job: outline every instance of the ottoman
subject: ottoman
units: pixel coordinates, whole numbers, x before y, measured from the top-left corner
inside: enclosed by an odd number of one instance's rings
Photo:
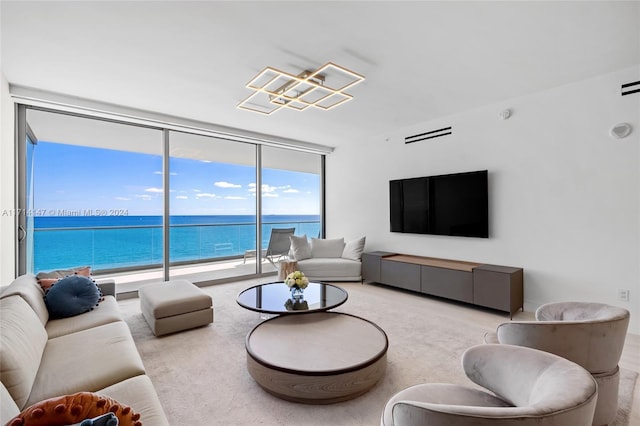
[[[143,316],[155,335],[158,336],[206,325],[213,322],[213,305],[211,297],[189,281],[182,279],[177,279],[166,282],[142,286],[139,290],[140,305]]]

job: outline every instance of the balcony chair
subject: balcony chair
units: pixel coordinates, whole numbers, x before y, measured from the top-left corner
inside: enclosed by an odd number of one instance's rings
[[[594,379],[585,369],[574,363],[556,355],[524,347],[497,344],[493,345],[480,345],[469,348],[462,356],[462,366],[468,378],[493,393],[475,387],[451,384],[435,383],[415,385],[399,392],[388,401],[384,409],[381,420],[381,426],[407,426],[440,425],[454,426],[471,425],[480,426],[487,425],[586,426],[591,425],[597,399],[598,389]]]
[[[272,228],[270,237],[264,258],[270,262],[273,266],[277,268],[276,262],[282,258],[288,256],[291,244],[290,236],[294,235],[295,228]]]
[[[535,321],[514,321],[499,325],[496,332],[485,334],[485,342],[524,346],[552,353],[577,363],[592,374],[598,385],[598,399],[593,422],[594,426],[606,425],[614,421],[617,414],[618,401],[619,371],[618,363],[623,349],[629,322],[629,311],[623,308],[599,303],[568,302],[542,304],[535,312]]]

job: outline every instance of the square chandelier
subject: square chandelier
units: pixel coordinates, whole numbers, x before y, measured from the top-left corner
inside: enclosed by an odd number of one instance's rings
[[[365,80],[364,76],[328,61],[328,63],[314,71],[306,70],[297,75],[292,74],[270,67],[264,69],[245,86],[254,92],[238,104],[238,108],[267,115],[271,114],[283,108],[287,108],[299,111],[312,107],[327,110],[351,100],[353,96],[343,91]]]

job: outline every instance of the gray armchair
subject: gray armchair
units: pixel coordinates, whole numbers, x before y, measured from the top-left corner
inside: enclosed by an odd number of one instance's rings
[[[606,425],[614,421],[617,413],[618,401],[619,373],[618,363],[622,353],[629,321],[629,312],[623,308],[597,303],[573,302],[548,303],[538,308],[535,314],[536,321],[515,321],[501,324],[494,333],[485,334],[485,342],[524,346],[552,353],[577,363],[590,372],[598,384],[599,395],[593,422],[594,426]]]
[[[598,391],[595,381],[587,371],[578,365],[565,359],[549,353],[528,348],[508,345],[479,345],[468,349],[463,355],[462,366],[469,379],[493,393],[474,387],[440,383],[416,385],[398,393],[389,400],[384,409],[381,421],[381,426],[411,426],[440,425],[455,426],[470,425],[567,426],[589,426],[592,422]]]

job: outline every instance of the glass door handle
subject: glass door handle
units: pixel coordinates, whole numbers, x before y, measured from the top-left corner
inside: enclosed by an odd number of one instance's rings
[[[19,233],[18,242],[20,242],[20,243],[24,241],[27,235],[26,231],[22,225],[19,225],[18,228]]]

